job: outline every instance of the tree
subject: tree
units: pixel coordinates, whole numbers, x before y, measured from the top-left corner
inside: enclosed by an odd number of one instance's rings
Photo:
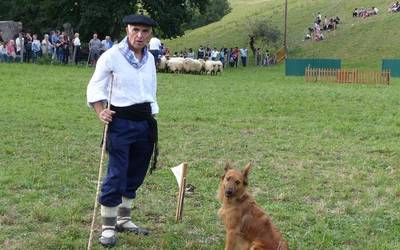
[[[209,0],[209,4],[206,7],[204,13],[200,13],[196,8],[193,12],[192,15],[193,16],[190,22],[184,24],[184,29],[194,29],[208,24],[219,20],[224,16],[231,12],[231,8],[230,3],[226,0]]]
[[[271,25],[266,17],[261,17],[263,18],[258,18],[248,19],[249,40],[249,44],[254,54],[255,54],[255,43],[261,43],[261,47],[266,45],[267,46],[271,46],[275,48],[278,46],[278,42],[281,40],[282,34],[278,28]]]
[[[182,24],[191,20],[193,10],[203,12],[209,0],[109,0],[105,1],[91,0],[15,0],[11,1],[0,1],[0,19],[7,20],[21,21],[25,31],[42,33],[61,28],[64,23],[71,23],[75,30],[79,32],[84,40],[90,38],[92,33],[96,31],[102,36],[111,35],[118,38],[123,31],[122,19],[125,15],[136,13],[140,4],[148,14],[158,22],[160,26],[158,28],[162,37],[166,38],[175,37],[183,34]]]

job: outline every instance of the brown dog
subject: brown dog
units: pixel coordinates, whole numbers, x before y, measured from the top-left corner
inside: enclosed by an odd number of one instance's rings
[[[251,195],[246,189],[248,182],[248,175],[251,167],[248,163],[242,172],[232,169],[228,163],[225,165],[225,172],[221,179],[220,189],[218,195],[219,200],[223,203],[218,212],[219,217],[221,217],[224,223],[226,232],[226,237],[225,250],[231,250],[236,249],[245,250],[288,250],[288,245],[277,228],[272,223],[269,217],[255,201]]]

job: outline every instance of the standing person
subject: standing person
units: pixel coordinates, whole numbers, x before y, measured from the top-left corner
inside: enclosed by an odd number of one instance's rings
[[[102,49],[105,51],[109,49],[113,46],[113,43],[110,36],[108,36],[108,34],[102,42]]]
[[[270,62],[270,55],[269,50],[266,50],[264,58],[264,64],[263,62],[264,66],[269,66]]]
[[[211,59],[212,61],[216,61],[219,60],[219,53],[216,47],[214,47],[211,52]]]
[[[148,51],[146,46],[151,37],[152,28],[158,24],[149,17],[142,15],[130,15],[123,18],[123,22],[126,26],[126,37],[117,45],[106,51],[99,59],[94,73],[88,85],[87,92],[87,100],[89,105],[93,107],[101,121],[109,124],[107,142],[107,148],[109,155],[108,170],[103,182],[99,202],[101,206],[101,215],[103,220],[102,233],[99,239],[100,243],[105,246],[112,246],[116,244],[115,231],[121,231],[148,234],[148,231],[137,226],[131,220],[130,214],[133,200],[136,196],[136,191],[143,183],[157,139],[157,122],[154,117],[159,110],[156,98],[156,69],[153,56]],[[111,78],[113,82],[111,102],[111,108],[107,109],[105,105],[110,90],[108,86]]]
[[[6,46],[7,54],[7,61],[10,62],[15,62],[17,57],[17,55],[15,51],[15,44],[14,40],[10,40],[10,42],[9,40]]]
[[[197,59],[204,59],[205,53],[205,51],[202,45],[201,44],[198,50]]]
[[[15,62],[16,60],[15,42],[14,40],[9,40],[9,41],[6,46],[7,56],[7,61],[10,62]]]
[[[66,31],[62,32],[62,37],[63,35],[64,40],[62,48],[62,50],[64,54],[62,62],[65,64],[68,64],[69,62],[70,52],[70,48],[71,40]]]
[[[74,36],[73,42],[74,50],[73,49],[74,53],[74,61],[77,66],[78,64],[78,63],[80,55],[81,42],[79,37],[79,33],[75,33]]]
[[[33,34],[32,49],[32,62],[35,63],[38,57],[40,57],[42,53],[41,46],[41,44],[37,37],[37,34]]]
[[[192,49],[193,48],[189,48],[187,55],[187,58],[194,59],[195,57],[194,53]]]
[[[95,66],[100,55],[100,52],[102,44],[98,37],[97,33],[95,33],[94,32],[93,37],[89,42],[89,49],[91,64],[93,66]]]
[[[0,32],[0,42],[4,43],[5,41],[3,39],[3,33],[1,29]]]
[[[256,59],[256,64],[257,66],[261,66],[262,64],[262,59],[261,50],[262,49],[258,48],[257,47],[255,55]]]
[[[24,52],[25,54],[24,49],[24,37],[23,33],[20,32],[18,36],[15,41],[16,51],[16,55],[20,57],[19,58],[21,61],[22,63],[23,57]]]
[[[23,61],[26,62],[30,62],[30,61],[32,57],[32,44],[33,40],[30,33],[26,33],[24,40],[24,49],[25,47],[24,53],[25,51]]]
[[[52,54],[52,51],[53,47],[50,41],[49,40],[49,36],[50,35],[46,34],[45,33],[44,38],[41,43],[42,53],[42,55],[45,55],[47,57]]]
[[[154,56],[156,66],[157,66],[159,62],[159,58],[161,45],[161,41],[154,35],[150,40],[149,45],[149,49],[150,53]]]
[[[64,34],[63,37],[64,40],[62,44],[62,49],[64,56],[63,54],[62,62],[63,64],[67,64],[69,63],[70,49],[69,51],[70,45],[70,40],[67,34],[66,33],[62,33]]]
[[[247,50],[247,48],[241,48],[240,51],[240,55],[243,68],[244,67],[248,66],[247,65],[248,48]]]
[[[7,51],[6,46],[1,40],[0,42],[0,62],[7,62]]]
[[[222,47],[220,50],[219,57],[220,57],[219,59],[221,62],[224,68],[225,66],[225,49]]]
[[[58,38],[58,39],[55,44],[55,46],[57,53],[56,52],[57,56],[57,60],[61,63],[63,63],[64,57],[64,52],[63,48],[64,42],[64,36],[62,35],[61,34]]]

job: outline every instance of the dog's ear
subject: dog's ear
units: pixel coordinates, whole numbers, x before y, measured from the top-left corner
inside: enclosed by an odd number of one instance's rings
[[[224,179],[226,172],[230,169],[231,169],[230,163],[228,161],[225,163],[224,172],[224,173],[221,177],[222,181]]]
[[[231,164],[227,161],[225,164],[224,171],[225,173],[232,168],[230,165]]]
[[[248,163],[243,170],[242,173],[244,177],[244,185],[247,185],[248,183],[248,175],[251,169],[251,165],[252,164]]]

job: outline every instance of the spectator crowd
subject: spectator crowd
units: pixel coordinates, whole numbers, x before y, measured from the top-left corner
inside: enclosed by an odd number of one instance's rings
[[[329,18],[325,15],[323,19],[322,17],[322,13],[318,12],[313,23],[312,27],[308,27],[308,30],[304,38],[304,40],[322,41],[326,39],[325,36],[324,32],[327,32],[336,30],[341,20],[338,16]]]
[[[374,15],[378,15],[379,11],[379,9],[378,8],[373,6],[374,7],[369,8],[365,8],[363,7],[359,8],[355,8],[353,11],[352,15],[355,19],[357,17],[364,18],[369,17]]]
[[[79,37],[79,33],[75,33],[72,37],[68,36],[65,32],[55,31],[51,31],[50,34],[44,34],[41,40],[38,35],[27,32],[26,33],[20,32],[14,39],[10,39],[7,41],[3,40],[2,30],[0,32],[0,62],[6,62],[10,63],[15,62],[36,63],[41,57],[53,63],[67,64],[70,62],[77,64],[81,61],[84,61],[94,66],[102,53],[110,48],[118,42],[117,40],[112,41],[110,36],[106,36],[103,40],[98,39],[98,34],[94,33],[92,38],[88,44],[88,53],[83,54],[81,49],[82,45],[81,41]]]

